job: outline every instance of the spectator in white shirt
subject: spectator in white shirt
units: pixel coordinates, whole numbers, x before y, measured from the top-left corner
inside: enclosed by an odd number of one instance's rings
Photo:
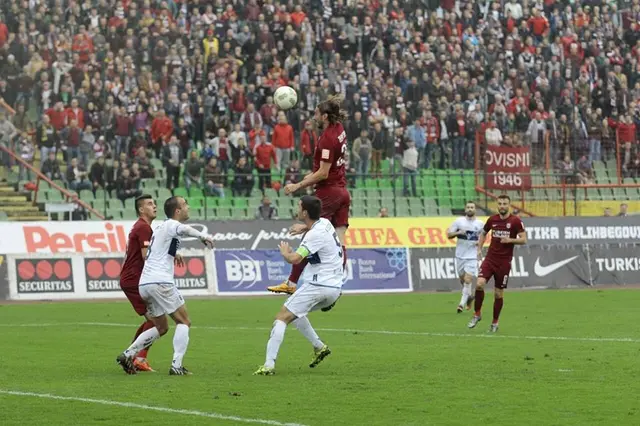
[[[497,127],[495,121],[492,121],[489,125],[485,132],[485,139],[487,145],[496,146],[500,146],[503,140],[503,137],[500,130]]]
[[[407,141],[406,148],[403,152],[402,164],[403,168],[403,191],[405,196],[417,196],[416,183],[416,177],[418,165],[418,159],[419,155],[417,150],[413,141]],[[409,179],[411,182],[411,193],[409,190]]]

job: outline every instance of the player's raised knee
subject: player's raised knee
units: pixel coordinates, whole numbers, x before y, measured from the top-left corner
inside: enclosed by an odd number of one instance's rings
[[[156,325],[156,327],[160,336],[166,335],[169,329],[169,328],[167,324],[162,324],[164,325]]]

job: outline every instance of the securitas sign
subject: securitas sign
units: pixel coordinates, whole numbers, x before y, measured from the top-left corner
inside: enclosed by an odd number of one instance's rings
[[[42,293],[74,293],[74,284],[71,261],[68,259],[48,259],[44,258],[38,259],[14,258],[17,289],[17,294]]]

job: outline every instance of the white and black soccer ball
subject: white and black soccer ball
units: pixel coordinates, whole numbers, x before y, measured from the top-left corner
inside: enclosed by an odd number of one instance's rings
[[[291,109],[296,106],[298,99],[297,92],[292,87],[288,86],[281,86],[275,91],[274,96],[274,102],[278,108],[285,111]]]

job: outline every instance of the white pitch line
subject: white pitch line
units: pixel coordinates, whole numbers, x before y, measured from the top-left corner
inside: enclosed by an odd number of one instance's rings
[[[0,394],[18,396],[22,396],[56,400],[80,402],[139,409],[143,410],[185,415],[248,423],[260,424],[276,426],[305,426],[298,423],[286,423],[273,420],[249,418],[219,414],[210,412],[204,412],[195,410],[177,409],[118,401],[77,397],[72,397],[41,393],[6,390],[0,389]]]
[[[316,328],[317,331],[329,332],[370,334],[387,335],[410,336],[441,337],[468,338],[505,339],[526,340],[572,341],[583,342],[607,342],[630,343],[640,343],[640,339],[623,337],[619,338],[615,338],[550,336],[525,336],[497,334],[475,333],[456,333],[434,332],[393,331],[383,330],[368,330],[333,328]],[[134,327],[139,324],[92,322],[79,322],[75,323],[24,324],[19,326],[26,327],[59,326],[89,326],[112,327]],[[264,327],[249,327],[235,326],[231,327],[223,326],[191,326],[195,329],[214,330],[222,330],[267,331],[271,329]],[[0,327],[14,327],[14,325],[8,324],[0,324]]]

